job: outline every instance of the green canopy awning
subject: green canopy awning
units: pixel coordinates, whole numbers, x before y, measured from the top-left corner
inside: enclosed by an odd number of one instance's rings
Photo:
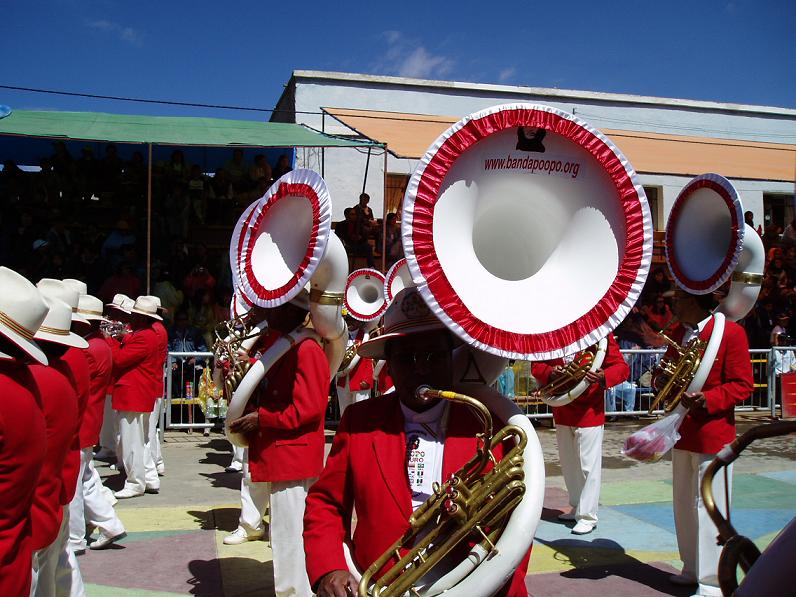
[[[10,115],[0,120],[0,135],[7,135],[81,141],[91,141],[179,146],[228,147],[358,147],[381,145],[370,141],[356,141],[332,137],[297,124],[209,118],[127,115],[87,112],[70,112],[14,110]]]

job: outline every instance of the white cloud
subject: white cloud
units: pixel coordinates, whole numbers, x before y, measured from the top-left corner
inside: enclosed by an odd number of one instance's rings
[[[514,76],[517,70],[513,67],[510,67],[503,69],[499,72],[498,79],[500,83],[506,82]]]
[[[381,73],[413,78],[431,78],[444,76],[450,72],[454,65],[454,61],[446,56],[434,54],[416,40],[407,38],[401,33],[397,31],[385,31],[382,35],[387,44],[387,49],[381,58],[376,61],[373,70]]]
[[[143,42],[143,37],[141,33],[130,27],[125,27],[115,22],[102,19],[87,22],[86,25],[90,28],[115,36],[120,40],[126,43],[137,46],[141,46]]]

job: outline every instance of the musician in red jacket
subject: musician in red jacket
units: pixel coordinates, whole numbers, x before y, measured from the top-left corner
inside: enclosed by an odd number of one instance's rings
[[[160,441],[160,435],[157,427],[163,407],[164,379],[162,375],[159,379],[153,379],[153,390],[155,398],[155,405],[150,419],[147,433],[148,441],[148,446],[159,476],[163,476],[165,472],[165,464],[163,459]],[[168,333],[162,322],[157,320],[152,323],[152,327],[159,339],[158,350],[163,353],[164,363],[168,356]],[[153,295],[146,295],[157,305],[157,314],[163,318],[165,311],[162,307],[160,298]]]
[[[556,436],[562,473],[568,493],[571,511],[560,514],[559,519],[565,521],[576,521],[571,533],[580,535],[592,532],[596,527],[598,520],[597,514],[601,480],[602,443],[605,419],[605,408],[604,391],[626,380],[629,375],[629,368],[622,356],[614,336],[609,333],[606,354],[601,367],[586,374],[585,380],[590,384],[583,394],[568,404],[553,408],[553,416],[556,427]],[[561,375],[566,359],[556,359],[549,361],[533,363],[531,371],[534,377],[543,385]]]
[[[46,424],[46,460],[38,481],[32,509],[33,531],[32,584],[31,595],[71,594],[75,595],[85,594],[81,575],[74,552],[68,547],[69,531],[69,509],[65,508],[75,491],[77,482],[76,473],[68,464],[70,454],[78,444],[79,419],[79,401],[72,367],[64,359],[69,350],[87,348],[87,342],[70,331],[72,320],[72,309],[60,299],[43,295],[49,311],[34,337],[48,356],[49,366],[33,365],[30,370],[36,382],[37,392],[41,396]]]
[[[721,449],[736,438],[734,407],[749,397],[753,390],[753,378],[747,338],[742,326],[730,321],[725,321],[724,332],[717,356],[701,391],[686,394],[682,401],[689,411],[679,430],[681,436],[672,453],[673,493],[673,504],[678,546],[683,564],[682,572],[670,578],[675,584],[698,585],[697,595],[721,595],[717,577],[718,560],[722,549],[716,544],[717,529],[704,508],[700,490],[701,482],[705,469]],[[674,294],[672,310],[685,329],[672,339],[683,345],[697,335],[704,341],[708,341],[713,330],[713,318],[707,319],[715,304],[712,295],[691,295],[678,288]],[[724,475],[714,477],[713,490],[717,504],[724,514]],[[727,469],[729,480],[732,472],[731,464]]]
[[[261,387],[257,409],[230,423],[231,431],[247,434],[249,441],[248,466],[253,484],[268,482],[271,514],[271,543],[273,555],[275,595],[279,596],[296,595],[303,597],[312,595],[307,578],[302,533],[302,522],[307,491],[323,469],[324,443],[324,420],[328,401],[329,367],[324,351],[314,339],[307,339],[294,346],[270,368]],[[303,291],[290,302],[264,312],[270,329],[263,352],[278,338],[296,329],[306,318],[309,306],[309,294]]]
[[[360,570],[365,570],[408,530],[411,513],[431,495],[433,484],[447,478],[475,455],[478,443],[475,433],[483,430],[468,408],[442,401],[420,401],[414,391],[421,385],[450,389],[453,381],[452,340],[450,333],[428,308],[415,287],[400,292],[385,315],[385,333],[362,345],[362,354],[372,358],[387,358],[396,390],[380,398],[355,404],[346,410],[338,429],[323,473],[308,494],[304,522],[304,538],[309,579],[319,597],[340,596],[357,593],[357,583],[348,569],[343,548],[344,543],[350,546],[352,559]],[[527,596],[524,580],[530,551],[500,595]],[[357,518],[354,533],[352,516],[355,509]]]
[[[48,309],[36,288],[21,275],[5,267],[0,267],[0,315],[0,431],[0,595],[29,595],[31,582],[32,534],[32,505],[40,472],[45,461],[47,444],[46,427],[40,396],[30,369],[34,361],[44,368],[48,362],[45,355],[32,339],[34,333],[43,321]]]
[[[112,399],[113,408],[118,412],[122,457],[126,476],[125,487],[114,494],[119,499],[138,497],[146,492],[157,493],[161,485],[151,453],[146,447],[149,421],[155,403],[154,389],[156,379],[162,379],[164,356],[159,347],[159,339],[152,327],[152,322],[160,319],[155,303],[147,297],[138,297],[131,311],[131,332],[122,337],[122,342],[111,342],[115,380]]]
[[[90,549],[104,549],[125,535],[125,530],[112,505],[102,493],[102,481],[93,464],[93,447],[98,443],[103,417],[105,398],[109,390],[113,365],[111,349],[99,328],[100,322],[107,321],[102,315],[103,305],[99,299],[90,295],[84,295],[79,298],[78,313],[88,320],[90,324],[75,324],[83,328],[83,335],[89,345],[85,352],[90,374],[90,387],[89,398],[81,423],[79,433],[81,456],[78,489],[70,505],[70,544],[75,551],[86,550],[86,528],[96,528],[101,535],[90,545]]]
[[[345,369],[338,374],[336,387],[341,417],[347,407],[354,403],[370,398],[371,389],[374,381],[374,367],[372,359],[364,358],[357,353]],[[363,326],[368,324],[348,318],[350,339],[347,348],[349,350],[354,347],[358,348],[366,337],[366,331]]]

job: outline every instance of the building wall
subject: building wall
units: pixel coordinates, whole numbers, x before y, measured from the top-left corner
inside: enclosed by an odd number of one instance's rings
[[[493,85],[472,85],[440,82],[436,84],[414,82],[391,77],[323,74],[298,71],[288,87],[297,112],[319,112],[321,107],[339,107],[449,116],[462,116],[496,104],[520,101],[544,103],[577,115],[598,129],[617,129],[767,142],[796,144],[796,110],[762,107],[596,93],[533,89]],[[332,192],[336,219],[342,219],[342,209],[355,203],[364,179],[366,156],[351,149],[325,150],[325,176]],[[743,199],[745,210],[753,211],[756,223],[764,223],[763,193],[793,193],[794,183],[767,181],[732,180]],[[641,174],[641,184],[662,187],[662,229],[675,197],[691,177]],[[383,158],[372,156],[366,184],[374,214],[381,217]],[[331,134],[352,134],[351,130],[330,117],[316,114],[296,114],[296,121]],[[388,157],[387,172],[411,174],[418,161]],[[319,170],[319,156],[309,156],[302,164]]]

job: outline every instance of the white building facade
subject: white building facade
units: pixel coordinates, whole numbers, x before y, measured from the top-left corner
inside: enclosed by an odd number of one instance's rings
[[[388,212],[394,210],[405,183],[425,150],[393,152],[394,136],[412,136],[415,127],[425,149],[452,121],[495,104],[526,102],[545,104],[572,113],[612,138],[634,166],[648,195],[656,230],[663,230],[669,212],[678,193],[693,176],[704,172],[703,165],[731,180],[741,195],[745,210],[753,211],[755,225],[772,222],[784,228],[794,217],[794,180],[796,176],[796,110],[772,107],[528,87],[421,80],[370,75],[294,70],[271,120],[301,123],[326,133],[347,136],[365,136],[388,145],[386,161],[383,149],[336,149],[298,150],[297,165],[314,169],[323,174],[332,193],[335,220],[343,219],[343,208],[355,205],[363,188],[370,196],[374,214],[381,218],[386,191]],[[436,128],[428,122],[436,119],[427,117],[442,117]],[[659,159],[664,152],[673,159]],[[636,164],[634,154],[642,157]]]

